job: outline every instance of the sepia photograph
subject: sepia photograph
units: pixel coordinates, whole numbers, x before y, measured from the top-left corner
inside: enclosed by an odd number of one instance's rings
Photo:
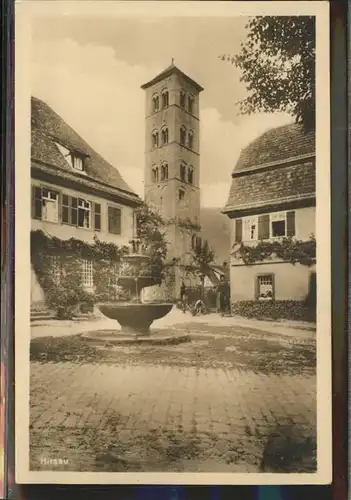
[[[329,100],[328,5],[324,2],[186,2],[87,2],[82,10],[80,2],[27,2],[16,5],[16,477],[18,482],[76,483],[269,484],[328,483],[331,479],[331,402]]]

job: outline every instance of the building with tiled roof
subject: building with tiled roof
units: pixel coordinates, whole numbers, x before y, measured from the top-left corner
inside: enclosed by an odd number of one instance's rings
[[[31,181],[32,189],[31,230],[36,231],[41,230],[49,237],[55,237],[65,241],[71,238],[92,244],[95,237],[102,241],[120,246],[127,245],[133,236],[134,218],[134,209],[142,202],[125,181],[117,169],[110,164],[81,137],[46,103],[32,96],[31,103]],[[82,266],[83,285],[88,289],[93,287],[93,261],[83,261]],[[32,268],[32,303],[43,302],[45,294],[39,285],[34,271]]]
[[[295,123],[269,130],[251,143],[242,151],[233,171],[228,199],[223,211],[231,220],[232,249],[231,266],[231,301],[274,299],[304,301],[315,288],[315,273],[314,264],[305,265],[298,262],[293,264],[277,257],[274,253],[268,256],[252,258],[249,262],[244,262],[242,249],[247,248],[251,255],[250,249],[264,243],[281,243],[288,240],[302,242],[310,241],[315,232],[315,207],[316,203],[315,180],[315,134],[311,132],[306,134],[301,126]]]

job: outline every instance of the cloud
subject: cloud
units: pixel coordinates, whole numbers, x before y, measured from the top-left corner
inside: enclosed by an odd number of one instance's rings
[[[111,47],[94,44],[81,45],[72,39],[51,39],[43,43],[33,42],[32,73],[32,93],[47,102],[66,121],[97,151],[108,161],[117,168],[130,186],[139,194],[143,194],[144,148],[144,94],[139,86],[163,69],[153,64],[133,64],[116,58],[115,52]],[[233,110],[233,120],[224,119],[213,101],[213,106],[201,110],[201,150],[200,173],[202,193],[202,205],[207,206],[224,206],[229,189],[231,172],[242,148],[267,129],[287,122],[286,115],[257,115],[237,118]]]

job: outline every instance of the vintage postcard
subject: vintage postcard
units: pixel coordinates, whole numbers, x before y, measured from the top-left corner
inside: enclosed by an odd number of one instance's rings
[[[330,241],[329,19],[328,2],[121,2],[27,1],[16,4],[16,168],[16,480],[20,483],[177,484],[322,484],[331,482],[331,342]]]

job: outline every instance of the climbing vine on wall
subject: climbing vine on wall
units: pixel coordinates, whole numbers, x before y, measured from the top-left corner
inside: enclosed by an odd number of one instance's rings
[[[232,256],[242,261],[248,265],[253,264],[274,258],[294,264],[299,263],[306,266],[310,266],[315,263],[316,255],[316,240],[313,234],[308,241],[297,240],[293,238],[287,237],[281,240],[271,241],[260,241],[256,246],[251,246],[241,243],[239,247],[233,249]]]
[[[123,254],[128,250],[125,246],[120,248],[113,244],[100,241],[96,237],[92,244],[73,238],[65,240],[47,235],[41,230],[31,231],[31,261],[39,283],[44,291],[47,305],[56,311],[58,317],[62,319],[71,318],[77,311],[78,307],[84,304],[90,306],[97,300],[101,300],[101,294],[110,291],[109,286],[113,284],[113,277],[115,273],[115,268],[112,264],[118,264]],[[94,260],[94,293],[90,293],[84,288],[82,278],[82,259]]]

